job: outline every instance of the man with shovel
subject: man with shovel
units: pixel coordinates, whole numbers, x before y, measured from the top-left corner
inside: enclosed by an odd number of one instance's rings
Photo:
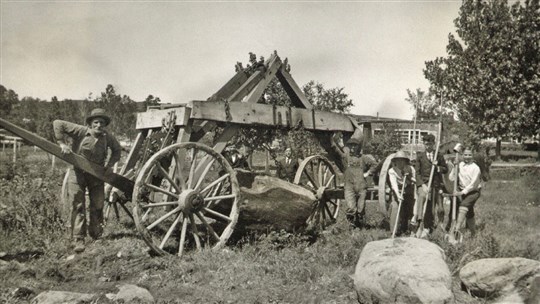
[[[415,226],[424,220],[424,228],[417,237],[425,237],[429,232],[430,228],[433,228],[434,222],[433,210],[443,210],[442,199],[438,193],[442,186],[442,175],[449,170],[443,156],[439,153],[435,154],[435,135],[428,134],[423,137],[425,148],[425,152],[419,152],[416,159],[415,168],[417,175],[417,198],[415,206],[414,216],[411,221],[411,225]],[[431,189],[429,189],[430,181],[430,177],[432,178],[431,183]],[[436,194],[427,199],[432,193]],[[434,166],[432,176],[432,166]],[[424,219],[424,209],[426,210]],[[425,202],[429,205],[424,206]]]
[[[397,151],[392,159],[392,167],[388,172],[391,189],[391,205],[392,209],[390,220],[390,227],[393,232],[392,237],[401,234],[408,233],[408,220],[412,217],[414,204],[414,185],[416,177],[415,169],[410,164],[410,159],[404,151]]]
[[[458,197],[459,203],[459,211],[455,228],[455,230],[459,235],[461,227],[466,223],[473,237],[476,232],[474,206],[481,194],[481,171],[479,166],[474,161],[472,149],[465,149],[463,153],[463,161],[457,166],[458,174],[458,187],[453,194],[453,195]],[[451,234],[449,239],[450,243],[454,244],[458,242],[455,238],[453,234]],[[455,178],[453,172],[450,175],[450,179]]]

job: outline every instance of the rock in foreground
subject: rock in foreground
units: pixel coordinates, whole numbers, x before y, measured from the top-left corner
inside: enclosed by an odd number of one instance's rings
[[[98,296],[94,294],[79,293],[75,292],[59,291],[46,291],[41,293],[33,299],[32,304],[68,304],[89,303],[95,299]]]
[[[442,249],[429,241],[413,238],[398,238],[396,239],[387,239],[368,243],[362,251],[358,261],[353,279],[359,302],[368,304],[375,303],[425,303],[442,304],[453,303],[454,299],[451,289],[452,280],[450,272],[444,260],[444,253]]]
[[[520,287],[530,286],[535,275],[540,275],[540,262],[533,260],[522,258],[489,258],[474,261],[467,264],[460,270],[459,276],[463,284],[473,295],[484,297],[491,296],[495,294],[504,294],[516,291],[521,294],[530,292],[524,290]]]

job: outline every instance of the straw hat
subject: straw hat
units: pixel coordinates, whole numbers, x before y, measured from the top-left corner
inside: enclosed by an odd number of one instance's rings
[[[396,152],[393,158],[391,159],[393,160],[400,159],[404,159],[408,161],[410,161],[410,159],[406,152],[405,152],[401,150],[397,152]]]

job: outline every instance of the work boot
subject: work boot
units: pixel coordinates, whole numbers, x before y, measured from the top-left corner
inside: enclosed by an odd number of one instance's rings
[[[364,226],[365,222],[365,216],[364,218],[365,213],[356,213],[354,221],[354,223],[356,227],[360,227]]]
[[[454,233],[450,233],[446,235],[445,238],[448,242],[449,244],[454,245],[454,246],[458,244],[458,239],[457,241],[454,235]]]
[[[84,252],[86,247],[85,248],[84,240],[82,239],[76,239],[73,243],[74,248],[73,249],[75,253],[80,253]]]
[[[476,229],[475,218],[469,218],[467,219],[466,220],[466,225],[468,229],[469,229],[471,233],[471,237],[474,237],[476,233]]]

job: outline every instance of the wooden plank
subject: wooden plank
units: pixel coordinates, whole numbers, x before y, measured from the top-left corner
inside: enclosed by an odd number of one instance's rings
[[[140,131],[139,131],[132,147],[124,164],[119,173],[120,174],[125,175],[125,173],[134,167],[137,161],[137,158],[139,154],[139,152],[142,147],[147,135],[150,131],[148,130],[142,130]]]
[[[242,86],[242,84],[246,82],[248,78],[248,75],[243,71],[238,71],[228,82],[208,99],[208,101],[218,101],[224,98],[226,98],[230,96]]]
[[[313,105],[309,102],[300,88],[289,73],[285,71],[284,67],[281,67],[276,75],[292,102],[295,107],[299,107],[308,109],[312,109]]]
[[[184,126],[187,122],[183,119],[185,116],[185,105],[179,105],[175,108],[171,108],[159,110],[150,110],[146,112],[138,113],[137,116],[136,129],[143,129],[158,128],[162,127],[164,118],[166,120],[168,120],[170,111],[174,111],[177,117],[175,125],[178,126]]]
[[[261,67],[259,70],[255,71],[243,85],[235,92],[226,99],[230,101],[237,100],[241,100],[250,92],[260,83],[262,79],[271,78],[275,77],[269,75],[269,71],[274,71],[278,69],[281,65],[281,61],[277,55],[274,54],[266,61],[265,66],[266,68]],[[275,72],[272,73],[275,74]]]
[[[0,118],[0,126],[12,133],[23,138],[33,144],[73,165],[78,168],[123,191],[129,196],[131,195],[135,183],[121,175],[114,173],[111,169],[107,170],[103,167],[87,160],[83,157],[74,153],[65,155],[61,153],[61,147],[39,136]]]
[[[247,97],[245,102],[250,103],[257,103],[261,97],[269,83],[274,79],[275,75],[280,68],[282,64],[280,60],[273,59],[269,65],[267,70],[265,71],[264,78],[260,80],[256,87],[251,91]]]
[[[354,127],[347,115],[338,113],[323,111],[313,111],[306,109],[278,106],[274,107],[270,105],[252,103],[230,102],[228,104],[230,113],[232,117],[232,121],[227,121],[225,108],[227,103],[222,102],[192,101],[191,106],[192,110],[191,119],[225,122],[244,125],[253,125],[273,127],[293,127],[302,122],[305,128],[309,130],[326,131],[331,131],[354,132]]]

